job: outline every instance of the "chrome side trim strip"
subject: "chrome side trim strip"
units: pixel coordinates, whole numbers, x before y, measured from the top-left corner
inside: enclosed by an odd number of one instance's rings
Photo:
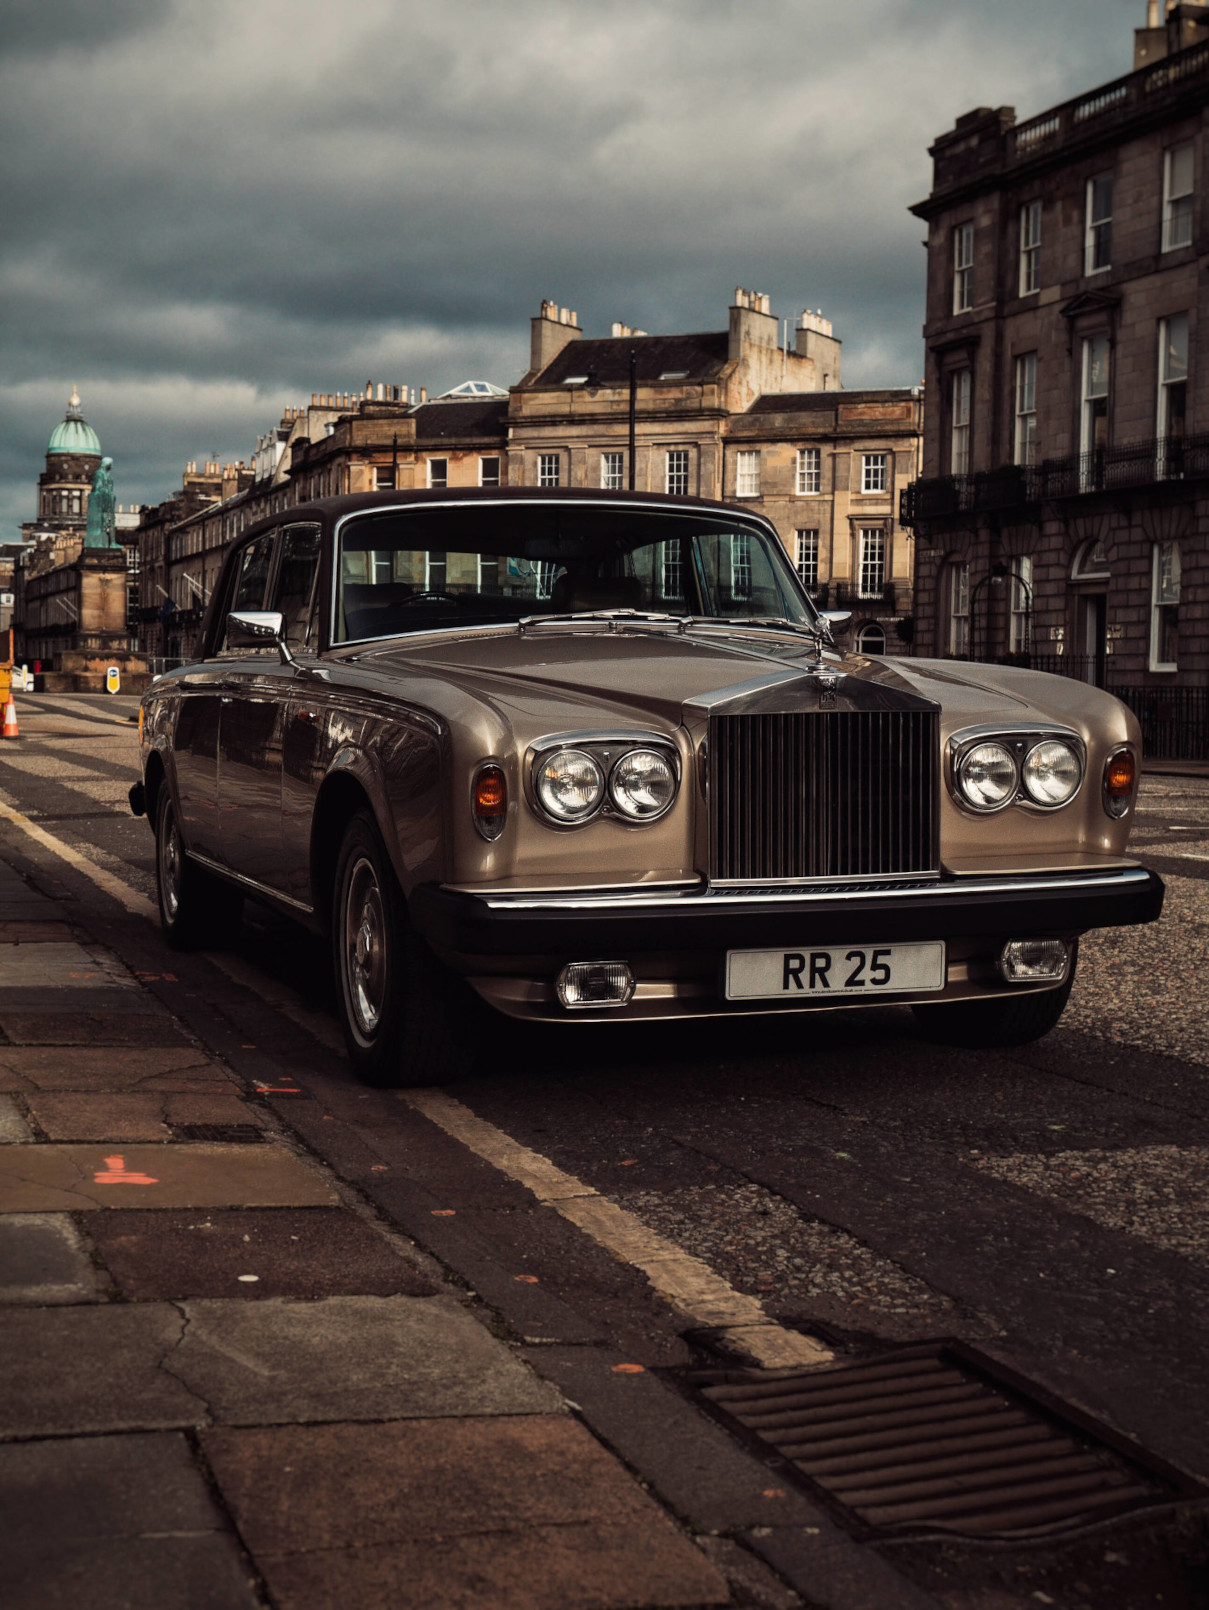
[[[952,880],[902,891],[890,883],[881,888],[841,891],[824,887],[789,893],[686,892],[682,894],[658,896],[629,895],[619,891],[599,895],[564,898],[513,896],[478,896],[488,908],[506,910],[620,909],[698,906],[708,909],[758,905],[808,907],[819,904],[871,899],[882,893],[906,900],[951,896],[972,897],[1001,893],[1020,894],[1060,891],[1122,891],[1148,882],[1150,874],[1141,866],[1100,873]]]
[[[275,902],[284,904],[307,915],[314,915],[314,907],[298,900],[244,875],[239,874],[205,856],[189,851],[189,859],[213,873],[229,881],[237,883]]]

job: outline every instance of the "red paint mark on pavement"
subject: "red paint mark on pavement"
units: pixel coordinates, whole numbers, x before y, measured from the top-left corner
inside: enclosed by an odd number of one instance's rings
[[[517,1274],[514,1278],[517,1282],[535,1284],[539,1283],[538,1277],[526,1274]]]
[[[456,1216],[456,1210],[448,1209],[439,1209],[437,1210],[431,1210],[432,1216]]]
[[[769,1498],[784,1498],[786,1495],[784,1489],[776,1488],[764,1489],[762,1496]]]
[[[94,1183],[105,1184],[154,1185],[158,1180],[142,1172],[127,1170],[124,1157],[120,1154],[105,1157],[106,1169],[95,1172]]]
[[[388,1165],[371,1165],[371,1171],[388,1171],[389,1167]]]
[[[619,1166],[635,1166],[638,1160],[636,1159],[624,1159],[626,1160],[621,1160]]]
[[[645,1373],[645,1367],[639,1364],[633,1363],[622,1363],[612,1366],[612,1373],[629,1374],[637,1375],[635,1374]]]

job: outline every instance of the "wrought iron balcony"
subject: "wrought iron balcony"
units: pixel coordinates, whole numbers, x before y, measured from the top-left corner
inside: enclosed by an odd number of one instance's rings
[[[909,527],[933,520],[947,520],[959,515],[1019,511],[1047,501],[1171,482],[1209,477],[1209,434],[1193,436],[1152,438],[1101,448],[1091,453],[1045,460],[1033,466],[1003,466],[993,471],[918,480],[905,487],[900,497],[900,524]]]

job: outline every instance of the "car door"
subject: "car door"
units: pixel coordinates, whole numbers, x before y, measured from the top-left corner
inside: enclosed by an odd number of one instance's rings
[[[280,873],[280,772],[281,734],[290,672],[275,647],[230,649],[226,629],[222,624],[221,653],[222,687],[218,744],[217,819],[217,860],[230,870],[254,882],[275,887]],[[272,531],[255,539],[244,551],[229,598],[227,612],[264,610],[278,535]]]
[[[318,662],[321,533],[319,525],[301,524],[289,528],[284,534],[271,608],[282,613],[287,646],[295,659],[282,736],[281,811],[281,891],[293,901],[310,906],[310,837],[315,798],[323,774],[325,729],[328,709],[327,673]]]

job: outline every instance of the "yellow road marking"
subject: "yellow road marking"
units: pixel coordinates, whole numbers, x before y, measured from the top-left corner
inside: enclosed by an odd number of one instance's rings
[[[157,921],[156,907],[153,902],[133,889],[122,880],[44,829],[22,813],[0,800],[0,818],[17,827],[37,843],[62,859],[89,878],[95,885],[131,912]]]
[[[407,1102],[480,1157],[523,1186],[622,1261],[643,1270],[654,1289],[676,1309],[702,1327],[718,1330],[729,1343],[764,1368],[819,1366],[834,1357],[821,1342],[773,1322],[758,1300],[736,1290],[703,1262],[644,1225],[640,1219],[474,1113],[461,1102],[436,1089],[404,1091]]]

